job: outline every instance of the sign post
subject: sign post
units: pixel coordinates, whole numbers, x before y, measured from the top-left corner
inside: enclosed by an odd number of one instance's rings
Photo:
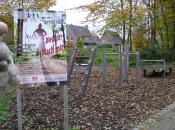
[[[17,114],[18,126],[18,130],[22,130],[22,116],[21,103],[21,89],[19,88],[16,89],[17,103]]]
[[[67,81],[67,60],[65,48],[65,28],[66,24],[65,22],[66,16],[65,12],[61,11],[57,12],[53,11],[44,11],[22,10],[14,10],[14,34],[16,45],[21,45],[21,54],[28,60],[15,63],[19,69],[21,79],[20,84],[29,84],[42,83],[46,82],[48,84],[51,82],[62,82]],[[17,96],[17,102],[18,124],[18,130],[22,130],[22,126],[21,93],[21,89],[17,88],[16,92]],[[65,84],[64,89],[64,111],[65,117],[64,124],[65,130],[68,130],[68,107],[67,88]],[[19,21],[23,21],[21,25]],[[20,41],[18,40],[20,37]]]
[[[63,89],[63,93],[64,107],[64,130],[69,130],[69,122],[68,109],[68,89],[67,85],[62,86],[65,87]]]

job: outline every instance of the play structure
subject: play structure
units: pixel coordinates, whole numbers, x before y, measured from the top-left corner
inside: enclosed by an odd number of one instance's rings
[[[123,68],[124,67],[123,64],[123,59],[126,58],[127,54],[126,56],[126,53],[107,53],[103,52],[102,55],[102,75],[103,87],[107,86],[106,85],[106,78],[107,80],[106,73],[106,68],[107,70],[106,61],[106,57],[109,55],[117,56],[118,54],[119,64],[119,87],[121,88],[123,85],[123,83],[125,80],[127,80],[127,69],[125,72]],[[138,84],[136,83],[140,82],[140,56],[139,52],[135,52],[137,53],[128,53],[128,55],[135,55],[136,63],[135,83]],[[124,75],[126,75],[126,79],[124,78]],[[128,70],[128,67],[127,68]]]
[[[100,72],[101,72],[101,87],[105,88],[107,84],[107,60],[106,60],[109,55],[110,55],[114,56],[118,58],[118,61],[115,61],[119,63],[118,71],[119,69],[119,82],[115,85],[118,86],[120,88],[124,87],[124,82],[127,82],[128,78],[128,73],[129,65],[127,65],[127,70],[124,70],[124,66],[123,65],[124,59],[128,57],[128,63],[126,64],[129,64],[129,57],[132,56],[132,61],[134,57],[135,67],[135,74],[131,76],[136,78],[134,78],[135,82],[133,83],[138,86],[141,81],[142,74],[142,70],[144,74],[145,77],[147,72],[153,71],[153,73],[159,71],[162,73],[163,77],[165,77],[165,73],[167,72],[171,73],[172,71],[172,66],[168,65],[166,65],[165,60],[141,60],[139,52],[131,53],[126,54],[125,52],[115,53],[106,53],[104,50],[102,53],[102,60]],[[76,47],[73,51],[73,53],[70,61],[69,64],[70,65],[68,69],[68,79],[69,81],[72,74],[74,65],[75,65],[77,59],[79,59],[83,60],[89,58],[88,60],[88,64],[85,67],[83,82],[80,86],[80,93],[78,93],[82,96],[84,96],[87,89],[89,79],[93,63],[94,58],[95,56],[96,48],[92,48],[90,56],[81,56],[76,57],[77,49]],[[146,62],[159,62],[163,64],[161,65],[148,65],[144,66],[145,61]],[[80,66],[85,64],[78,64]]]
[[[83,82],[80,86],[80,91],[79,95],[81,96],[84,96],[87,89],[88,83],[90,76],[93,64],[94,58],[95,57],[97,48],[95,47],[91,49],[90,56],[87,57],[89,57],[87,65],[85,69],[84,78],[83,77]],[[77,56],[76,58],[77,48],[75,48],[72,55],[69,65],[70,65],[68,68],[68,83],[70,83],[70,79],[73,71],[73,68],[77,58]],[[84,59],[83,57],[80,58]]]

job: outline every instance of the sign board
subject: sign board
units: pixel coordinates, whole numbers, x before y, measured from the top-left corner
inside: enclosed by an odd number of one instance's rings
[[[21,80],[20,84],[37,83],[45,82],[60,81],[66,81],[67,79],[67,62],[64,47],[64,43],[63,28],[65,25],[65,16],[66,18],[65,12],[52,12],[54,11],[47,12],[49,11],[42,12],[27,10],[18,10],[14,11],[14,24],[15,22],[14,29],[15,33],[14,34],[18,47],[19,50],[22,50],[22,57],[28,59],[25,61],[21,62],[17,62],[17,65],[20,71]],[[59,53],[62,57],[56,58],[55,59],[53,55]]]

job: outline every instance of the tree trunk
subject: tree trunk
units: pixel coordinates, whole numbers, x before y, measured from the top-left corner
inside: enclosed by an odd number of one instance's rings
[[[173,32],[173,36],[172,34],[173,40],[173,46],[175,49],[175,8],[174,10],[175,6],[175,2],[172,2],[172,7],[170,8],[172,8],[173,20],[174,18],[173,23],[173,29],[174,27]]]
[[[155,13],[156,8],[155,4],[155,0],[154,0],[152,5],[153,7],[153,17],[151,18],[152,22],[150,23],[152,23],[151,34],[151,42],[153,46],[155,46],[156,40],[156,11]]]
[[[167,19],[165,15],[163,5],[161,0],[159,0],[161,8],[161,11],[164,23],[165,27],[166,35],[166,41],[168,45],[169,48],[169,27],[167,23]]]
[[[174,31],[173,35],[174,33],[173,42],[173,46],[175,49],[175,20],[174,22],[174,29],[173,33]]]
[[[129,24],[129,28],[128,39],[130,47],[130,48],[131,53],[133,48],[132,47],[132,38],[131,37],[132,33],[131,35],[132,31],[131,28],[132,30],[132,24],[131,26],[132,20],[132,0],[130,0],[129,3],[130,5],[130,9],[129,7],[130,11]]]
[[[122,71],[122,76],[121,74],[123,81],[126,81],[127,79],[127,54],[125,55],[123,55],[121,61],[122,59],[122,69],[121,67]],[[125,41],[126,27],[126,22],[124,18],[122,21],[123,25],[122,30],[122,38],[123,36],[122,42],[122,46],[121,51],[124,53],[128,52],[127,51],[127,47]],[[125,9],[124,8],[123,0],[119,0],[121,1],[121,10]]]

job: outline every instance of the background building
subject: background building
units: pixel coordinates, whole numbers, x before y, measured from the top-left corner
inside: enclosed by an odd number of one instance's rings
[[[82,37],[84,41],[84,45],[86,46],[97,45],[99,42],[99,38],[98,36],[93,34],[89,31],[88,26],[84,26],[70,25],[66,25],[67,41],[71,41],[75,44],[78,38],[81,37]]]

